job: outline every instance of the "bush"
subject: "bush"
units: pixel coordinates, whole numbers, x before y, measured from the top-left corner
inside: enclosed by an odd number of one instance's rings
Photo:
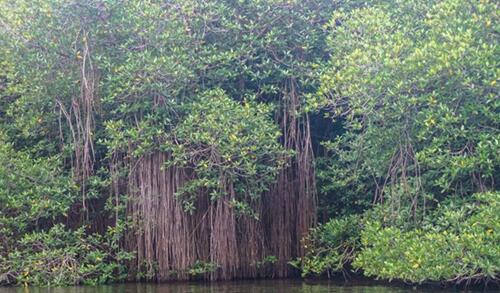
[[[210,200],[216,200],[229,192],[222,187],[226,184],[233,185],[236,197],[230,200],[230,204],[237,212],[257,217],[251,207],[251,202],[259,197],[276,178],[277,173],[283,166],[285,162],[284,157],[289,153],[279,144],[280,130],[271,118],[271,106],[254,101],[250,98],[243,103],[235,102],[222,89],[215,89],[201,93],[194,102],[185,105],[185,115],[180,123],[167,135],[163,148],[173,153],[169,164],[193,169],[196,176],[182,187],[177,194],[187,211],[192,211],[194,207],[194,199],[200,189],[205,189],[210,196]]]
[[[355,253],[359,247],[359,242],[360,228],[359,223],[360,217],[356,215],[352,215],[339,219],[333,219],[326,223],[310,230],[310,234],[302,240],[305,251],[305,256],[289,263],[300,269],[303,277],[311,275],[318,275],[327,274],[329,278],[332,273],[341,272],[346,273],[350,264],[353,260]]]
[[[132,259],[132,254],[119,249],[118,242],[121,229],[110,228],[105,236],[96,234],[86,235],[83,227],[76,230],[69,230],[59,223],[46,232],[34,232],[26,235],[18,242],[18,246],[4,258],[0,257],[0,284],[47,286],[52,286],[86,284],[93,285],[121,281],[127,277],[125,263]]]
[[[477,193],[467,202],[460,203],[458,209],[453,201],[439,207],[427,216],[424,224],[413,226],[403,223],[398,225],[393,223],[387,218],[384,206],[367,211],[363,216],[349,216],[339,219],[334,219],[313,229],[303,242],[306,252],[305,256],[290,263],[301,270],[302,276],[320,275],[338,272],[346,273],[353,270],[362,270],[365,276],[389,280],[396,279],[411,283],[422,283],[431,281],[457,283],[476,281],[497,281],[500,269],[500,192]]]
[[[13,144],[9,142],[9,138],[0,130],[0,255],[4,255],[10,250],[12,245],[25,233],[35,229],[39,229],[66,215],[75,199],[77,189],[71,178],[62,171],[61,163],[59,157],[37,158],[27,152],[15,150]]]
[[[500,206],[500,192],[479,193],[473,197],[474,202],[465,205],[463,209],[456,211],[452,211],[446,206],[442,207],[436,211],[431,222],[439,221],[437,223],[429,224],[419,229],[405,230],[399,227],[383,227],[382,221],[372,221],[366,222],[361,234],[362,247],[353,264],[355,268],[362,269],[365,275],[389,280],[398,279],[414,283],[420,283],[428,281],[445,281],[459,283],[466,281],[481,280],[497,280],[500,272]]]

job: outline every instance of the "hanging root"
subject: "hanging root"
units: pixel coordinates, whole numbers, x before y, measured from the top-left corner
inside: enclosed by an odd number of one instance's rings
[[[279,175],[276,183],[264,197],[265,205],[267,209],[264,214],[269,231],[266,232],[270,254],[276,256],[278,261],[275,266],[275,274],[279,277],[287,277],[290,273],[290,268],[287,261],[304,255],[303,248],[300,244],[300,240],[307,234],[309,230],[316,222],[316,190],[309,120],[307,114],[299,117],[300,103],[296,81],[292,79],[287,82],[284,92],[285,96],[282,111],[279,118],[283,133],[283,144],[285,148],[295,152],[294,156],[290,159],[288,167],[282,170]]]
[[[127,247],[138,252],[133,272],[142,272],[146,274],[146,278],[161,281],[200,278],[212,280],[225,280],[239,278],[251,278],[269,276],[286,277],[291,273],[288,261],[305,253],[299,242],[316,222],[316,195],[311,140],[308,115],[300,116],[296,114],[300,104],[295,81],[291,80],[286,86],[283,109],[279,115],[280,123],[283,130],[283,144],[285,148],[294,151],[294,156],[288,159],[288,166],[279,173],[275,184],[259,199],[252,202],[252,207],[261,220],[257,220],[237,213],[230,203],[236,198],[233,182],[224,176],[220,178],[221,197],[211,200],[207,190],[199,190],[195,202],[196,210],[191,214],[184,212],[181,203],[176,197],[176,192],[193,177],[189,170],[173,166],[161,168],[169,158],[169,154],[157,152],[128,162],[129,168],[127,193],[131,196],[127,212],[134,222],[134,231],[128,236]],[[263,270],[264,259],[269,256],[273,256],[277,259],[270,270]],[[204,271],[194,271],[193,267],[201,264],[209,264],[210,270]]]
[[[71,140],[74,151],[71,160],[71,165],[75,180],[80,186],[82,198],[81,204],[82,220],[88,220],[88,204],[87,193],[88,189],[87,184],[88,179],[93,175],[94,171],[95,156],[93,135],[95,126],[95,121],[94,116],[96,111],[98,76],[97,71],[92,62],[91,53],[91,49],[88,43],[88,33],[82,29],[83,40],[87,40],[82,43],[82,54],[78,62],[80,70],[80,94],[72,97],[70,107],[65,106],[61,100],[57,99],[56,100],[61,116],[64,115],[71,135]],[[61,140],[64,144],[64,137],[62,137],[62,121],[59,119]]]

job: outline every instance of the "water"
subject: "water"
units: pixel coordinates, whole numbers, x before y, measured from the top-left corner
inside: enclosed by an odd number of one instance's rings
[[[26,288],[21,287],[13,288],[4,288],[0,287],[0,293],[109,293],[206,293],[245,293],[249,292],[256,293],[323,293],[327,292],[350,293],[391,293],[414,292],[458,292],[451,290],[421,289],[416,289],[401,287],[363,284],[365,285],[346,285],[341,283],[324,281],[312,282],[306,282],[299,280],[254,280],[250,281],[239,281],[207,283],[180,283],[182,282],[157,284],[149,283],[134,283],[86,287],[77,286],[60,288],[36,288],[32,287]],[[488,292],[480,290],[479,292]]]

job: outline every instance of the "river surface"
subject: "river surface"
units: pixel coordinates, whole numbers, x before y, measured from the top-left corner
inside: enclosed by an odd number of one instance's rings
[[[319,281],[311,282],[307,282],[299,280],[253,280],[251,281],[240,281],[205,283],[201,282],[195,283],[164,283],[160,284],[146,283],[133,283],[98,286],[80,286],[56,288],[19,287],[15,288],[10,288],[0,287],[0,293],[109,293],[200,293],[204,292],[213,293],[245,293],[249,292],[262,293],[321,293],[328,292],[351,293],[390,293],[413,292],[460,292],[455,290],[425,289],[379,285],[360,284],[354,285],[347,285],[337,282]],[[495,292],[491,291],[479,290],[478,292]]]

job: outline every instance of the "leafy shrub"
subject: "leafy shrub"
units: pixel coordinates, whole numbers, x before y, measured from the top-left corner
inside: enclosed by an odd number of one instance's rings
[[[197,276],[216,271],[218,267],[215,263],[210,262],[206,262],[196,261],[195,264],[188,269],[188,274],[192,276]]]
[[[16,239],[26,232],[49,223],[66,214],[74,201],[77,189],[73,181],[61,169],[60,162],[57,157],[41,158],[35,158],[27,152],[15,150],[5,134],[0,131],[0,255],[5,254]]]
[[[289,263],[300,269],[303,277],[310,275],[320,275],[326,273],[329,277],[332,273],[339,272],[346,272],[348,267],[352,261],[359,246],[359,242],[360,228],[359,223],[360,217],[356,215],[352,215],[339,219],[333,219],[326,223],[310,230],[310,234],[302,240],[305,251],[305,256]]]
[[[229,183],[233,185],[237,197],[231,200],[231,205],[239,212],[246,214],[253,214],[249,202],[259,197],[275,179],[276,175],[285,162],[283,158],[287,153],[277,140],[282,134],[271,118],[271,106],[249,100],[242,104],[233,100],[221,89],[217,89],[204,92],[194,102],[185,105],[186,115],[178,125],[172,130],[163,147],[172,152],[172,159],[170,164],[192,168],[197,177],[185,184],[182,189],[177,192],[187,211],[194,209],[192,197],[197,196],[197,190],[205,188],[210,195],[211,200],[217,199],[225,194],[224,185]]]
[[[132,258],[132,254],[119,249],[118,242],[121,229],[110,228],[105,236],[96,234],[86,235],[83,227],[76,230],[67,229],[59,223],[46,232],[34,232],[26,235],[18,242],[18,246],[4,258],[0,257],[0,283],[14,284],[54,286],[66,285],[89,284],[93,285],[121,281],[127,277],[125,263]]]
[[[414,283],[421,283],[431,281],[460,283],[478,280],[497,280],[500,270],[500,192],[477,193],[468,201],[460,203],[457,209],[455,201],[439,207],[429,214],[423,224],[417,228],[402,222],[399,226],[389,219],[384,206],[367,211],[363,216],[349,216],[339,219],[334,219],[313,229],[303,241],[306,252],[305,256],[290,263],[301,270],[303,276],[330,274],[337,272],[346,272],[350,270],[362,270],[366,276],[390,280],[396,279]]]
[[[398,213],[400,207],[412,206],[415,214],[430,202],[443,200],[448,197],[467,197],[478,191],[497,189],[500,160],[498,78],[498,39],[496,35],[498,28],[498,4],[494,1],[388,1],[372,0],[353,8],[346,5],[336,11],[328,27],[330,32],[328,40],[332,56],[321,73],[321,85],[318,95],[332,116],[341,122],[346,131],[325,145],[333,158],[325,164],[330,166],[323,172],[332,180],[323,184],[342,198],[348,193],[351,204],[371,194],[376,202],[392,201],[394,213]]]
[[[448,281],[455,282],[470,281],[480,279],[497,279],[500,272],[500,192],[479,193],[473,197],[474,202],[465,205],[463,210],[453,211],[445,206],[437,210],[434,217],[439,220],[439,224],[430,224],[418,229],[405,230],[399,227],[384,227],[381,221],[367,221],[361,235],[362,247],[353,264],[355,268],[363,269],[365,275],[386,279],[400,279],[406,281],[420,283],[427,281]]]

